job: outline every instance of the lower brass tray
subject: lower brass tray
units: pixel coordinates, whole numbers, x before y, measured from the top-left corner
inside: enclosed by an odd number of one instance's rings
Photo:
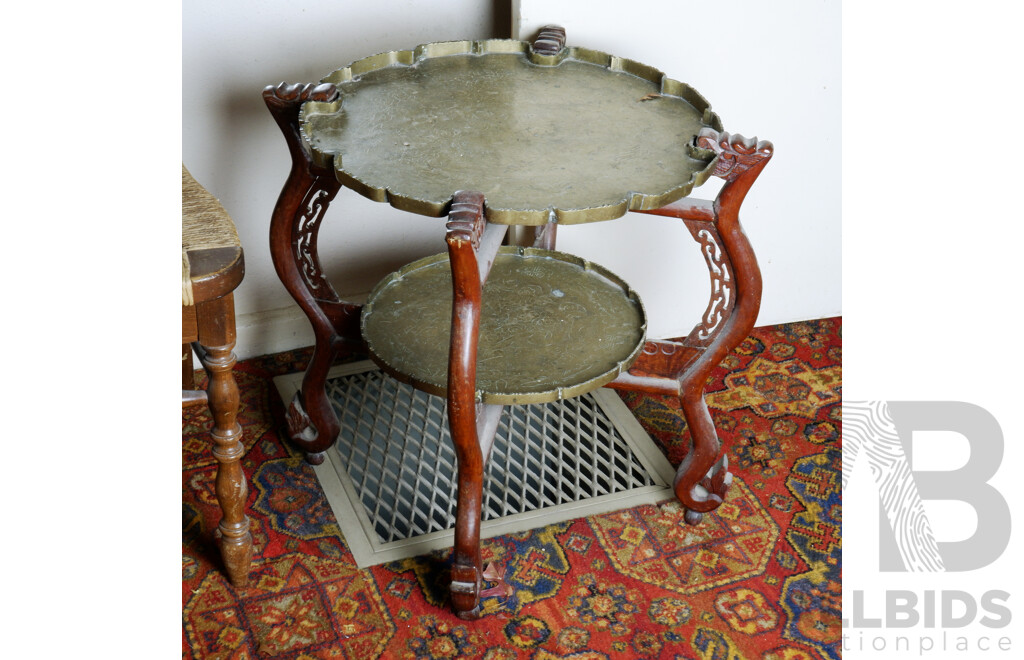
[[[577,396],[605,385],[632,365],[645,344],[646,316],[638,295],[623,281],[605,268],[568,254],[531,248],[501,247],[483,290],[476,386],[479,401],[496,404],[542,403]],[[418,260],[387,276],[375,287],[362,311],[361,327],[373,360],[385,371],[423,391],[445,396],[452,311],[451,268],[445,253]]]

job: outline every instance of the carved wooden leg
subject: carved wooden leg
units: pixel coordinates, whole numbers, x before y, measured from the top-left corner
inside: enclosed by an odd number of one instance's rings
[[[213,453],[218,462],[215,491],[222,511],[222,517],[219,524],[221,554],[231,583],[237,587],[246,587],[253,550],[248,518],[244,511],[247,494],[247,482],[240,462],[245,450],[241,441],[242,430],[236,419],[240,400],[238,388],[232,372],[236,359],[232,351],[235,343],[235,327],[232,294],[198,305],[199,327],[197,353],[209,377],[207,396],[213,420],[212,437],[215,443]]]
[[[681,408],[691,436],[690,450],[678,469],[673,485],[677,498],[686,506],[685,521],[692,525],[699,523],[704,513],[715,509],[721,504],[732,481],[732,476],[728,471],[728,459],[720,455],[720,442],[705,401],[702,387],[695,396],[681,396]]]
[[[714,202],[686,199],[662,208],[642,212],[682,219],[702,249],[711,277],[711,296],[702,320],[682,342],[649,341],[636,365],[609,385],[618,389],[678,395],[691,438],[691,446],[674,479],[674,492],[687,509],[686,522],[697,525],[703,514],[720,506],[732,481],[726,454],[720,456],[720,443],[704,398],[704,387],[711,372],[752,330],[759,310],[762,284],[756,258],[739,222],[739,209],[746,194],[773,154],[773,145],[704,128],[697,139],[697,147],[715,152],[719,156],[714,174],[727,180]]]
[[[483,194],[459,192],[454,197],[447,227],[447,241],[453,281],[453,305],[447,388],[449,424],[458,459],[458,489],[455,536],[453,555],[451,591],[453,609],[461,619],[479,618],[483,570],[480,548],[480,535],[483,471],[503,407],[478,405],[476,401],[476,371],[478,336],[483,285],[506,227],[489,227],[484,237]]]
[[[450,590],[453,609],[460,618],[470,620],[478,618],[480,614],[479,600],[482,583],[482,562],[480,548],[480,534],[483,468],[483,459],[476,444],[476,438],[456,431],[453,423],[453,440],[458,458],[458,486],[455,535]]]
[[[271,223],[271,255],[279,278],[307,316],[314,331],[315,347],[300,390],[289,404],[288,421],[290,439],[306,452],[308,462],[315,464],[323,463],[327,449],[335,442],[339,429],[338,421],[324,390],[328,371],[341,350],[350,350],[359,345],[359,305],[343,302],[323,274],[317,250],[317,238],[320,224],[329,205],[340,187],[332,172],[316,169],[301,144],[298,125],[298,110],[305,101],[330,102],[338,97],[333,85],[288,85],[284,83],[264,89],[264,100],[285,136],[292,158],[292,169],[275,207]]]
[[[301,388],[290,403],[287,420],[290,439],[306,452],[307,460],[313,464],[323,463],[326,449],[334,443],[339,431],[339,424],[325,391],[326,378],[339,346],[339,338],[332,322],[318,303],[316,290],[311,284],[309,274],[321,272],[319,260],[315,250],[319,221],[339,185],[333,180],[308,176],[290,176],[276,207],[271,225],[271,255],[281,281],[305,313],[314,331],[315,345]],[[330,291],[325,283],[321,287],[323,292]]]
[[[674,485],[675,493],[687,508],[687,523],[697,524],[705,513],[720,506],[732,480],[726,456],[719,456],[720,444],[704,399],[703,389],[711,371],[748,336],[754,325],[760,306],[762,283],[756,257],[739,221],[739,209],[749,189],[773,154],[772,143],[705,129],[698,137],[698,147],[715,151],[720,158],[714,174],[727,180],[715,203],[716,218],[711,228],[693,219],[686,220],[691,232],[704,248],[712,283],[712,299],[702,323],[690,338],[705,343],[702,354],[680,375],[681,404],[692,438],[692,450],[680,467]]]
[[[503,406],[478,404],[474,405],[464,394],[452,396],[449,389],[449,422],[458,460],[458,482],[455,539],[450,590],[454,612],[462,619],[473,620],[480,616],[480,596],[500,594],[511,595],[511,587],[504,580],[502,572],[493,566],[483,568],[480,547],[483,471],[491,449]],[[483,578],[499,582],[497,586],[481,592]],[[461,402],[453,409],[452,402],[458,398]]]
[[[477,348],[482,289],[473,243],[478,245],[482,228],[483,195],[468,197],[456,194],[449,217],[447,241],[453,277],[453,307],[447,390],[449,424],[458,463],[458,489],[451,583],[450,588],[453,608],[461,619],[476,619],[479,615],[479,597],[482,575],[480,543],[483,467],[483,458],[477,435],[475,389]]]

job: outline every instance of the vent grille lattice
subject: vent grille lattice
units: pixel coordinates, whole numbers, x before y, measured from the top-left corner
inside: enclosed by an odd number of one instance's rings
[[[374,370],[328,379],[327,390],[342,427],[335,450],[382,544],[455,528],[457,460],[448,428],[444,398],[428,395]],[[660,484],[649,473],[590,393],[576,398],[544,404],[509,406],[503,411],[484,478],[482,516],[487,521]]]

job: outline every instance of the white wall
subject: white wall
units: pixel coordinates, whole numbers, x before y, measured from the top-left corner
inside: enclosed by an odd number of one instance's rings
[[[523,0],[520,4],[522,38],[531,39],[539,26],[553,22],[566,26],[570,45],[582,45],[652,64],[701,91],[720,115],[727,130],[773,140],[777,153],[746,201],[744,221],[764,271],[765,289],[760,325],[840,314],[839,135],[839,4],[838,0],[708,3],[673,0],[620,2]],[[268,248],[269,218],[290,166],[284,140],[260,98],[263,86],[280,82],[312,82],[365,55],[441,40],[501,36],[506,3],[487,0],[448,0],[431,3],[385,0],[368,3],[314,1],[300,5],[262,0],[183,1],[182,12],[182,158],[194,176],[219,198],[236,222],[246,255],[246,278],[236,293],[239,338],[236,350],[240,358],[312,344],[307,322],[275,276]],[[697,247],[680,223],[632,214],[619,222],[561,228],[559,247],[605,265],[629,281],[646,301],[653,337],[684,335],[704,311],[709,281]],[[343,189],[332,205],[320,236],[320,255],[339,293],[359,299],[384,275],[407,261],[443,250],[443,221],[402,213]],[[714,196],[713,184],[707,184],[698,195]]]
[[[519,38],[532,39],[540,27],[552,23],[565,26],[569,45],[583,45],[658,67],[670,77],[689,83],[704,96],[720,116],[726,131],[773,141],[775,154],[745,200],[740,219],[758,257],[765,284],[758,326],[841,314],[841,3],[837,0],[700,0],[519,0]],[[632,214],[624,220],[591,227],[560,227],[559,248],[581,254],[615,271],[639,291],[650,315],[652,336],[676,336],[687,333],[704,309],[708,290],[706,269],[688,233],[680,225],[665,233],[665,220]],[[692,195],[711,199],[718,189],[707,184]],[[679,287],[680,282],[694,282],[694,287]],[[667,276],[671,286],[660,285]]]

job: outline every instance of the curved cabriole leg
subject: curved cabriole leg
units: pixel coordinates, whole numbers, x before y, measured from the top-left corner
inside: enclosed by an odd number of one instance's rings
[[[451,588],[452,607],[461,619],[479,618],[482,569],[480,549],[480,532],[484,457],[477,432],[475,383],[478,336],[482,293],[482,287],[476,252],[483,230],[483,195],[459,192],[453,198],[446,239],[452,271],[453,302],[447,390],[448,416],[458,467],[458,488]]]
[[[334,443],[339,431],[339,424],[325,391],[327,374],[337,354],[339,342],[334,326],[317,301],[316,293],[305,274],[319,271],[319,262],[315,251],[300,252],[299,246],[315,246],[315,237],[324,211],[338,189],[337,183],[325,177],[290,177],[275,209],[271,227],[271,254],[281,280],[306,314],[314,331],[315,345],[301,388],[290,403],[287,416],[290,439],[306,452],[307,462],[320,465],[325,459],[324,452]]]
[[[697,147],[714,152],[719,157],[713,174],[727,180],[713,204],[702,200],[686,200],[661,208],[641,212],[683,219],[694,238],[700,244],[711,275],[711,298],[701,321],[682,342],[651,342],[634,367],[610,385],[622,389],[666,394],[676,389],[691,438],[690,450],[678,469],[674,484],[674,492],[687,510],[686,522],[698,524],[704,515],[721,505],[732,480],[726,455],[720,455],[720,442],[704,398],[704,387],[712,370],[749,335],[755,323],[760,304],[762,281],[756,258],[739,222],[739,209],[751,186],[772,156],[773,144],[704,128],[698,136]]]
[[[307,460],[313,464],[323,463],[324,453],[335,441],[340,427],[325,391],[327,374],[337,354],[340,342],[334,326],[319,304],[312,288],[305,277],[296,254],[301,237],[316,233],[318,221],[309,222],[311,217],[317,221],[338,188],[337,183],[325,177],[290,177],[275,209],[271,227],[271,255],[281,280],[306,314],[314,331],[315,345],[301,388],[290,403],[287,418],[289,434],[293,442],[307,453]],[[309,260],[318,262],[314,253],[307,253]],[[310,216],[313,209],[320,211]]]
[[[317,236],[323,216],[340,187],[332,172],[315,167],[301,140],[298,124],[300,106],[307,101],[329,103],[338,100],[337,89],[331,84],[281,85],[264,88],[263,97],[286,139],[292,158],[292,168],[273,212],[270,234],[271,255],[279,278],[311,322],[315,338],[314,351],[304,377],[301,391],[290,402],[287,419],[291,440],[306,452],[307,461],[314,464],[322,463],[327,449],[335,442],[339,429],[338,421],[325,392],[327,373],[339,352],[359,344],[358,318],[360,306],[342,302],[324,275],[317,252]]]
[[[712,369],[743,341],[753,328],[760,307],[762,280],[756,257],[739,221],[739,209],[749,189],[772,156],[773,147],[770,142],[704,129],[698,136],[697,147],[715,151],[719,158],[714,174],[727,180],[714,203],[716,231],[702,235],[692,220],[688,224],[697,239],[718,238],[721,253],[705,252],[712,277],[712,299],[702,325],[713,324],[699,341],[707,341],[703,351],[680,379],[681,405],[692,439],[691,451],[679,468],[674,484],[676,494],[687,509],[687,523],[697,524],[705,512],[713,510],[721,504],[731,483],[727,458],[719,457],[720,445],[714,425],[704,399],[703,389]],[[729,286],[731,281],[731,300],[725,300],[726,315],[715,316],[717,287]],[[716,267],[719,260],[730,276],[723,275]]]
[[[247,494],[247,482],[240,462],[245,452],[241,439],[243,430],[236,419],[240,400],[238,387],[232,372],[236,360],[233,350],[235,340],[234,331],[233,296],[229,295],[199,305],[206,308],[200,311],[199,318],[214,319],[200,324],[196,351],[209,377],[207,399],[213,420],[212,437],[215,443],[213,453],[218,462],[215,491],[223,515],[219,524],[221,554],[230,581],[236,587],[246,587],[253,551],[249,520],[244,511]]]
[[[722,504],[733,477],[727,470],[727,459],[720,457],[721,445],[704,398],[704,385],[712,367],[719,362],[720,357],[701,361],[700,357],[709,353],[723,356],[734,349],[741,339],[738,327],[730,334],[723,332],[735,314],[749,314],[751,305],[759,305],[760,293],[752,296],[750,264],[734,265],[731,252],[717,225],[683,219],[694,239],[700,244],[711,278],[711,293],[708,305],[701,321],[684,341],[687,345],[699,348],[697,360],[681,373],[679,378],[681,410],[690,433],[690,446],[685,459],[679,467],[673,485],[676,495],[686,506],[686,522],[697,525],[705,513]],[[741,308],[737,301],[742,296],[745,305]],[[755,260],[751,267],[758,269]]]
[[[673,483],[674,492],[686,508],[685,520],[693,526],[702,520],[703,514],[716,508],[723,502],[733,477],[728,471],[727,458],[719,456],[720,444],[714,425],[703,396],[704,392],[700,391],[695,395],[681,397],[681,409],[691,435],[691,445],[686,457],[680,465]]]

